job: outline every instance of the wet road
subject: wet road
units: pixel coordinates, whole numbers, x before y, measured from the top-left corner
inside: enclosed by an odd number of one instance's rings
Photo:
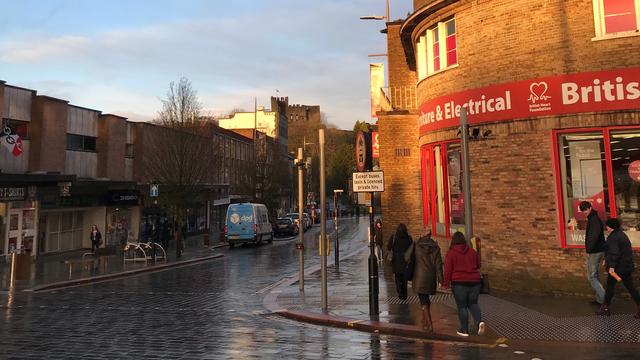
[[[262,300],[270,285],[298,270],[294,236],[266,245],[219,250],[227,257],[203,264],[86,286],[35,294],[22,293],[1,295],[0,336],[0,358],[63,359],[81,358],[102,359],[127,358],[131,359],[164,358],[187,359],[248,359],[269,358],[292,359],[512,359],[532,359],[533,355],[512,353],[516,349],[490,348],[433,343],[302,324],[265,313]],[[365,245],[367,219],[362,217],[359,223],[356,219],[341,221],[341,253],[345,254]],[[318,264],[315,244],[319,230],[317,226],[305,233],[307,266]],[[535,355],[546,360],[559,352]]]

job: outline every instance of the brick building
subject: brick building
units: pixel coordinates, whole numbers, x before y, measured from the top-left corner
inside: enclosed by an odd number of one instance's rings
[[[414,236],[428,226],[445,247],[453,231],[464,230],[464,209],[462,187],[462,161],[458,129],[460,108],[467,108],[471,130],[470,163],[474,235],[482,239],[483,271],[489,273],[494,287],[515,290],[574,293],[591,293],[585,277],[584,234],[585,218],[576,208],[581,200],[591,200],[602,217],[618,216],[635,248],[640,246],[640,1],[578,0],[525,1],[415,0],[414,11],[404,20],[387,23],[389,100],[379,114],[380,162],[388,185],[382,199],[382,213],[388,228],[404,221]]]

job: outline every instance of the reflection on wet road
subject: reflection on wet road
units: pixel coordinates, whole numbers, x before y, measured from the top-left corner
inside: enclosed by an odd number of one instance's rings
[[[416,359],[516,358],[512,351],[445,344],[435,344],[419,341],[302,324],[265,313],[261,300],[272,284],[297,271],[296,237],[278,239],[272,244],[220,249],[225,258],[198,265],[48,293],[21,293],[0,295],[2,307],[0,321],[1,357],[43,359],[106,358],[250,359],[254,358],[307,359]],[[347,253],[366,245],[367,218],[361,218],[359,222],[355,219],[343,220],[340,227],[341,252]],[[318,264],[316,245],[319,230],[317,226],[305,232],[306,266]]]

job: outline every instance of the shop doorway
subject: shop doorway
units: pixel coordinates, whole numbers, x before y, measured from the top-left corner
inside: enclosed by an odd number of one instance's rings
[[[7,213],[8,222],[7,237],[7,244],[6,253],[10,253],[18,251],[24,251],[28,253],[32,253],[36,231],[36,224],[35,209],[30,202],[19,203],[11,203]]]

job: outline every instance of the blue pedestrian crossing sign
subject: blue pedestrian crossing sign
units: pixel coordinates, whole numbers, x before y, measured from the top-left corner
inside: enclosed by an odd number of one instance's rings
[[[150,197],[158,197],[159,195],[159,185],[157,184],[151,184],[150,187]]]

